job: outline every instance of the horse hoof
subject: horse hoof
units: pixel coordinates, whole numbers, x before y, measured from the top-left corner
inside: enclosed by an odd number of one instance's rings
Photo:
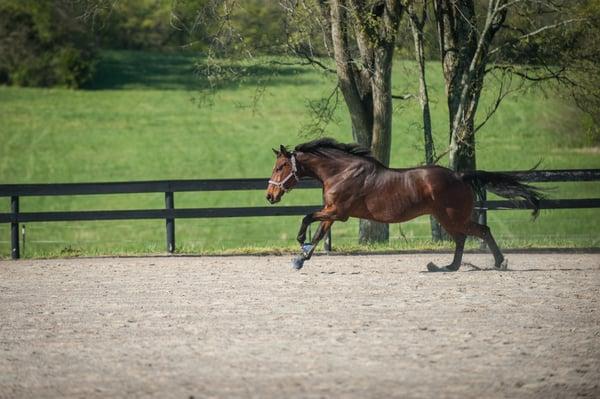
[[[296,270],[300,270],[303,266],[305,260],[302,256],[298,256],[292,259],[292,267]]]
[[[446,272],[449,270],[444,267],[439,267],[432,262],[431,262],[427,264],[427,268],[429,272]]]
[[[452,267],[452,265],[448,266],[440,267],[431,262],[427,264],[427,268],[429,272],[455,272],[459,269],[457,268]]]
[[[507,259],[504,259],[499,265],[495,265],[495,267],[497,270],[506,271],[507,269],[508,263]]]

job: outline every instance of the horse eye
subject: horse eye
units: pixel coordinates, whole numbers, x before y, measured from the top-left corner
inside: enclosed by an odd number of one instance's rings
[[[277,171],[281,171],[283,167],[284,166],[278,166],[276,170]]]

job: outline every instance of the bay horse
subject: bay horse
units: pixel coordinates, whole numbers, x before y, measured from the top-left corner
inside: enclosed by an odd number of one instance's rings
[[[461,264],[466,235],[474,236],[483,239],[493,253],[495,268],[504,270],[507,264],[488,227],[472,221],[475,194],[486,189],[500,196],[514,200],[521,197],[532,208],[534,217],[538,215],[541,194],[536,188],[523,183],[510,175],[485,171],[455,172],[447,168],[438,166],[426,166],[404,169],[395,169],[386,167],[373,157],[370,151],[356,144],[344,144],[330,138],[324,138],[297,145],[291,153],[283,144],[279,150],[272,149],[276,155],[276,161],[268,185],[266,199],[274,205],[304,177],[312,177],[323,184],[324,206],[321,210],[304,216],[296,239],[301,244],[301,254],[292,260],[294,269],[301,269],[305,260],[310,259],[317,245],[335,221],[345,222],[350,216],[385,223],[399,223],[427,214],[433,215],[455,242],[454,257],[451,264],[440,268],[431,262],[427,266],[429,271],[457,271]],[[317,220],[320,224],[310,243],[305,243],[307,227]]]

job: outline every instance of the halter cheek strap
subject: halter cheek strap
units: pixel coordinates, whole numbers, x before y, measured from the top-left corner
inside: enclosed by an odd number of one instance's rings
[[[285,184],[285,183],[293,177],[294,178],[298,181],[300,180],[297,174],[298,171],[295,156],[293,153],[290,158],[291,163],[292,167],[292,172],[288,175],[282,180],[278,182],[271,180],[270,179],[268,183],[273,185],[281,189],[286,193],[292,189],[291,187],[286,189]]]

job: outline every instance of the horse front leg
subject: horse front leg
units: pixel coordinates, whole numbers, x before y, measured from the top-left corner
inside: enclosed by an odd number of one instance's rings
[[[297,240],[300,244],[301,246],[305,243],[306,237],[306,232],[309,225],[315,221],[313,214],[307,214],[302,220],[302,222],[297,236]]]
[[[323,220],[320,224],[310,244],[303,244],[301,254],[296,257],[292,260],[292,264],[294,269],[298,270],[303,267],[304,261],[309,260],[312,256],[318,244],[324,237],[327,232],[331,227],[334,221],[332,220]]]
[[[348,217],[343,214],[341,216],[337,207],[333,205],[329,205],[321,210],[306,216],[303,220],[298,236],[298,241],[300,242],[302,251],[300,255],[296,257],[292,260],[293,267],[297,270],[302,268],[305,260],[310,259],[317,245],[327,232],[335,220],[340,220],[345,221]],[[310,223],[315,221],[319,221],[321,222],[310,244],[304,244],[306,229]]]

